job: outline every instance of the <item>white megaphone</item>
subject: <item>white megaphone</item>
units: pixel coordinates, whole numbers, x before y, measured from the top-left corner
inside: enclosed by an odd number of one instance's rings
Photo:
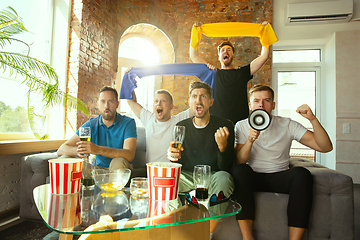
[[[262,109],[257,109],[253,111],[252,111],[249,116],[249,123],[252,128],[258,131],[260,131],[264,130],[270,125],[271,119],[269,113]]]

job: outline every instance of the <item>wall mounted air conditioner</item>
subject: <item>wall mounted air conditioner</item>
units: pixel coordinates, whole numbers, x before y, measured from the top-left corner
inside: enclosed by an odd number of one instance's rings
[[[353,0],[338,0],[332,1],[328,1],[320,2],[312,2],[290,3],[287,6],[287,12],[286,25],[291,24],[307,24],[311,23],[315,24],[320,23],[328,23],[332,22],[336,23],[341,22],[349,22],[352,16],[353,12]]]

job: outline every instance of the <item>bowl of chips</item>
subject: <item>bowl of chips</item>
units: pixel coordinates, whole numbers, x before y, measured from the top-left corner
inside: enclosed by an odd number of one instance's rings
[[[112,171],[107,170],[109,169],[96,169],[94,172],[93,177],[94,175],[95,184],[103,191],[109,192],[114,191],[121,191],[125,186],[129,180],[130,179],[131,171],[130,169],[119,169]]]

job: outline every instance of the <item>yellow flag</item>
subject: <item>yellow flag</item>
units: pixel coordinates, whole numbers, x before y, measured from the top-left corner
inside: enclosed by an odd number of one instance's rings
[[[269,23],[265,25],[254,23],[232,22],[221,22],[223,23],[218,23],[204,24],[200,27],[193,26],[192,29],[191,46],[196,50],[198,49],[199,43],[201,39],[201,35],[203,34],[209,37],[240,37],[238,36],[247,37],[259,37],[262,45],[267,48],[271,45],[278,41],[278,39],[272,27]]]

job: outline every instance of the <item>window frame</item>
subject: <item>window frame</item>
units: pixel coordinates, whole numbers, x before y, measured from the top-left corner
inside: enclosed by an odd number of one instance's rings
[[[44,58],[38,59],[51,65],[56,71],[59,77],[59,85],[61,90],[65,92],[68,75],[68,60],[69,38],[71,15],[71,0],[66,0],[61,2],[56,0],[50,0],[47,4],[47,12],[43,14],[47,21],[46,25],[49,27],[46,31],[45,35],[47,36],[45,41]],[[65,139],[65,110],[63,106],[54,106],[49,112],[44,123],[46,131],[49,135],[50,139]],[[36,139],[32,132],[28,132],[24,133],[0,133],[0,143],[11,141],[15,141],[16,142],[24,140],[25,141],[32,140],[36,141]],[[58,131],[60,124],[63,130]],[[67,15],[64,15],[64,10],[66,10]],[[25,21],[24,23],[25,27],[27,26]],[[21,13],[17,13],[21,16]],[[61,55],[58,53],[64,53]]]
[[[272,78],[271,85],[275,92],[275,96],[274,101],[277,102],[278,100],[278,72],[315,72],[315,103],[316,109],[314,114],[321,123],[321,84],[322,82],[321,75],[322,77],[321,70],[323,66],[323,49],[319,47],[308,47],[304,48],[285,48],[273,49],[273,51],[285,51],[308,50],[320,50],[320,62],[299,62],[277,63],[272,62]],[[321,154],[315,150],[315,156],[314,162],[321,162]],[[274,115],[278,115],[278,106],[279,105],[275,104]]]

